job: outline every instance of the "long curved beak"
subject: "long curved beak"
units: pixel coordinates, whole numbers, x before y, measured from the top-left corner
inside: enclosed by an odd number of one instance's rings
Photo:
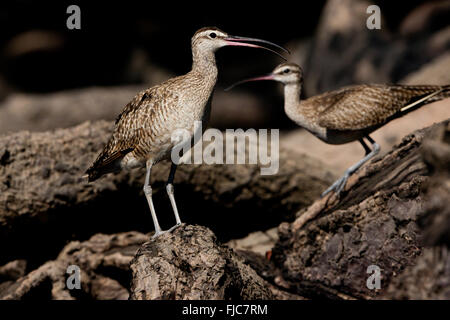
[[[246,79],[239,81],[224,89],[224,91],[228,91],[241,84],[254,81],[273,80],[275,80],[275,76],[272,74],[268,74],[266,75],[257,77]]]
[[[266,44],[270,45],[283,51],[289,54],[291,53],[286,49],[276,44],[269,41],[255,38],[243,37],[237,36],[233,36],[229,35],[229,36],[225,38],[227,45],[232,46],[244,46],[248,47],[264,49],[269,51],[277,55],[286,61],[287,59],[277,52],[269,48],[262,46],[254,44],[248,43],[249,42],[254,42]]]

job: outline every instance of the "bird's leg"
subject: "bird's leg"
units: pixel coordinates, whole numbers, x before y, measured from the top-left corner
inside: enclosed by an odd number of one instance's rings
[[[180,225],[181,225],[181,219],[180,219],[175,199],[174,195],[174,191],[173,182],[177,166],[176,164],[172,162],[170,171],[166,187],[166,190],[170,200],[175,217],[176,221],[176,225],[169,229],[169,231],[171,231]]]
[[[358,140],[361,144],[363,147],[365,151],[365,155],[367,156],[372,150],[368,147],[364,140],[362,138]]]
[[[143,189],[145,195],[148,202],[152,217],[153,223],[154,223],[155,233],[152,238],[158,237],[161,233],[163,233],[160,227],[155,211],[152,199],[152,189],[150,185],[150,179],[152,164],[149,160],[146,164],[147,169],[144,186]]]
[[[345,171],[344,175],[332,184],[328,189],[323,192],[321,196],[323,197],[333,190],[334,190],[337,195],[341,192],[345,185],[349,177],[368,161],[378,154],[380,148],[378,144],[374,140],[368,136],[366,136],[367,140],[371,143],[372,147],[371,150],[361,138],[359,141],[363,146],[366,152],[365,157],[349,168]]]

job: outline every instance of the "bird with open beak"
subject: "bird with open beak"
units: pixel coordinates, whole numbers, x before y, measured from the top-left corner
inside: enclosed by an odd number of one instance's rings
[[[235,86],[246,82],[268,80],[280,81],[284,86],[284,108],[288,117],[300,126],[304,128],[326,143],[331,144],[343,144],[355,141],[359,141],[367,154],[354,165],[347,169],[344,175],[323,192],[322,197],[332,191],[339,195],[344,188],[349,177],[365,163],[374,157],[380,150],[379,145],[371,138],[369,134],[393,120],[429,103],[450,97],[450,85],[439,86],[435,85],[368,84],[354,85],[328,92],[300,101],[300,96],[303,83],[303,71],[296,63],[283,63],[278,66],[269,74],[240,81],[225,90],[229,90]],[[370,143],[371,147],[367,145],[364,138]]]
[[[162,160],[171,158],[171,151],[176,145],[185,143],[191,140],[195,133],[195,123],[201,120],[201,128],[205,128],[210,115],[211,103],[211,98],[218,74],[215,58],[215,52],[220,48],[227,46],[238,46],[265,49],[282,57],[278,52],[262,45],[269,45],[277,49],[286,50],[278,45],[265,40],[235,36],[230,35],[214,27],[199,29],[192,38],[191,43],[193,64],[192,68],[187,74],[173,78],[139,93],[129,102],[118,116],[110,139],[91,167],[86,171],[89,181],[94,181],[106,173],[145,166],[147,170],[143,189],[151,212],[155,230],[155,237],[163,232],[158,222],[152,199],[152,189],[150,185],[150,179],[152,166]],[[181,224],[180,218],[175,200],[173,182],[177,165],[173,160],[166,187],[176,220],[175,227]],[[176,141],[172,140],[173,133],[181,130],[190,134],[182,141]]]

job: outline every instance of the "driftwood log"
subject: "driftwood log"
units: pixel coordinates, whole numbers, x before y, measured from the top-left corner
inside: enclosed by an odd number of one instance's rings
[[[318,200],[308,208],[299,212],[296,220],[292,223],[283,223],[279,229],[280,239],[273,251],[272,259],[281,272],[291,291],[307,297],[352,298],[370,298],[383,295],[392,279],[407,267],[415,264],[423,246],[420,241],[422,233],[418,224],[419,219],[424,215],[424,201],[426,197],[421,190],[425,187],[431,171],[425,160],[427,156],[445,154],[444,150],[448,150],[449,120],[429,128],[417,131],[404,138],[402,142],[382,158],[376,159],[352,176],[340,198],[333,194]],[[370,265],[377,265],[381,270],[381,289],[370,289],[366,284],[370,274],[367,270]],[[437,202],[432,200],[430,204],[448,207],[448,197]],[[435,153],[427,152],[432,146],[446,144],[447,148],[434,147]],[[448,157],[441,156],[440,161],[449,166]]]
[[[448,298],[449,268],[449,216],[448,212],[450,147],[450,119],[432,127],[414,132],[387,154],[374,160],[351,178],[341,198],[331,195],[298,212],[295,222],[281,224],[279,228],[280,239],[266,258],[256,253],[228,248],[207,227],[184,225],[154,240],[139,232],[130,232],[107,235],[98,234],[83,242],[74,241],[65,246],[55,259],[39,264],[37,260],[27,259],[12,260],[0,267],[0,299],[52,298],[57,299],[128,299],[298,299],[324,297],[336,299],[369,298]],[[81,270],[81,290],[69,290],[66,285],[68,265],[78,265]],[[381,270],[381,289],[373,290],[366,286],[368,265],[378,265]],[[110,183],[122,179],[124,185],[133,185],[133,173],[108,177]],[[202,166],[192,166],[199,171]]]
[[[83,242],[75,241],[68,243],[55,260],[49,261],[26,275],[11,277],[6,281],[0,283],[0,300],[35,299],[42,300],[53,299],[70,300],[79,299],[118,300],[129,299],[129,284],[131,277],[129,265],[138,247],[148,239],[146,235],[136,232],[128,232],[111,235],[98,234]],[[68,270],[69,266],[77,266],[80,271],[80,279],[81,285],[79,289],[75,288],[69,289],[67,282],[70,275],[75,272]]]
[[[246,252],[236,252],[242,262],[251,267],[249,284],[233,297],[225,294],[229,282],[232,286],[237,283],[224,276],[226,261],[233,260],[229,255],[236,256],[218,245],[213,235],[193,227],[181,228],[165,239],[152,240],[141,247],[132,263],[133,275],[132,297],[139,299],[205,299],[257,298],[263,288],[276,288],[283,293],[291,292],[290,298],[303,296],[308,298],[323,297],[335,299],[408,298],[448,298],[449,262],[448,250],[445,246],[422,249],[425,243],[448,243],[448,183],[450,120],[425,129],[417,131],[407,137],[384,157],[376,159],[352,178],[340,198],[333,195],[317,201],[308,208],[300,211],[296,220],[292,224],[284,223],[279,227],[280,239],[272,252],[272,260],[268,261],[259,255]],[[380,267],[381,287],[372,289],[367,286],[367,280],[371,274],[366,271],[371,264]],[[214,271],[213,275],[226,279],[217,286],[217,279],[210,274]],[[244,290],[249,285],[252,289],[253,296]],[[203,252],[216,252],[212,256],[200,254]],[[230,272],[241,280],[243,274]],[[221,258],[217,261],[217,252],[222,252]],[[186,249],[180,252],[180,246]]]
[[[408,266],[399,276],[393,279],[382,298],[387,299],[450,299],[450,205],[450,129],[442,127],[437,139],[425,139],[422,144],[422,156],[432,175],[423,188],[423,201],[422,213],[418,221],[418,225],[421,231],[421,244],[425,246],[421,255],[412,266]]]
[[[26,260],[16,260],[0,267],[0,300],[46,300],[50,299],[63,300],[113,300],[136,299],[272,299],[304,299],[264,279],[259,273],[269,280],[277,272],[271,263],[260,256],[250,252],[235,251],[219,243],[212,231],[205,227],[183,224],[181,227],[156,239],[152,239],[147,235],[136,232],[128,232],[109,235],[97,234],[84,242],[73,241],[66,245],[55,260],[48,261],[31,272],[26,273]],[[73,284],[73,265],[80,269],[80,288],[70,288],[68,283]]]
[[[274,299],[268,286],[262,278],[237,255],[230,249],[218,243],[214,234],[204,227],[188,225],[182,225],[171,233],[167,233],[144,244],[139,250],[131,264],[133,274],[131,298],[140,300],[155,299],[186,299],[190,300],[197,299],[223,299],[227,300],[234,299]]]
[[[72,128],[40,133],[21,132],[0,136],[0,243],[9,243],[2,247],[1,264],[18,259],[25,259],[35,267],[57,255],[67,241],[72,239],[83,240],[99,232],[111,233],[135,230],[146,233],[152,231],[153,227],[145,198],[142,192],[144,169],[108,175],[90,184],[82,176],[102,148],[110,134],[112,123],[101,121],[93,123],[88,122]],[[210,226],[221,241],[242,237],[251,232],[277,226],[281,221],[292,220],[297,210],[310,204],[330,183],[334,177],[324,169],[319,160],[280,148],[280,168],[278,174],[261,176],[259,165],[180,165],[175,180],[175,188],[182,219],[188,223],[195,223]],[[165,229],[174,224],[172,211],[164,187],[169,171],[169,163],[160,163],[152,172],[155,206],[162,225]]]

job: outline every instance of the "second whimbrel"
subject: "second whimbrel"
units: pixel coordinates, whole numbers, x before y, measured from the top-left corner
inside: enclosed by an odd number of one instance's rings
[[[232,36],[214,27],[199,29],[191,39],[193,62],[191,71],[184,75],[170,79],[160,84],[138,93],[131,102],[127,104],[116,120],[112,136],[92,166],[86,172],[90,181],[94,181],[104,174],[111,172],[145,166],[147,170],[145,179],[144,190],[150,209],[155,229],[155,237],[162,233],[153,205],[150,179],[152,166],[161,160],[170,158],[171,151],[177,144],[183,144],[192,139],[196,122],[201,121],[204,129],[209,118],[211,103],[211,97],[217,78],[218,72],[215,59],[215,51],[224,46],[243,46],[266,49],[279,55],[275,50],[247,42],[252,42],[268,44],[280,49],[286,50],[276,44],[260,39]],[[175,227],[181,224],[174,196],[173,180],[177,166],[173,161],[166,187],[176,220]],[[179,130],[190,132],[190,136],[183,141],[173,142],[173,133]]]
[[[244,82],[264,80],[275,80],[284,84],[285,111],[288,117],[300,126],[304,128],[326,143],[331,144],[343,144],[358,140],[363,147],[366,153],[365,157],[346,170],[343,176],[330,186],[321,196],[324,196],[333,190],[338,194],[342,191],[349,176],[377,154],[380,149],[379,145],[368,135],[395,118],[400,117],[426,104],[450,97],[450,85],[441,86],[429,85],[398,85],[376,84],[353,85],[312,97],[305,100],[300,100],[303,81],[303,73],[301,68],[293,63],[285,63],[279,65],[268,75],[249,79],[238,82],[228,89]],[[367,145],[364,139],[368,140],[372,148]]]

